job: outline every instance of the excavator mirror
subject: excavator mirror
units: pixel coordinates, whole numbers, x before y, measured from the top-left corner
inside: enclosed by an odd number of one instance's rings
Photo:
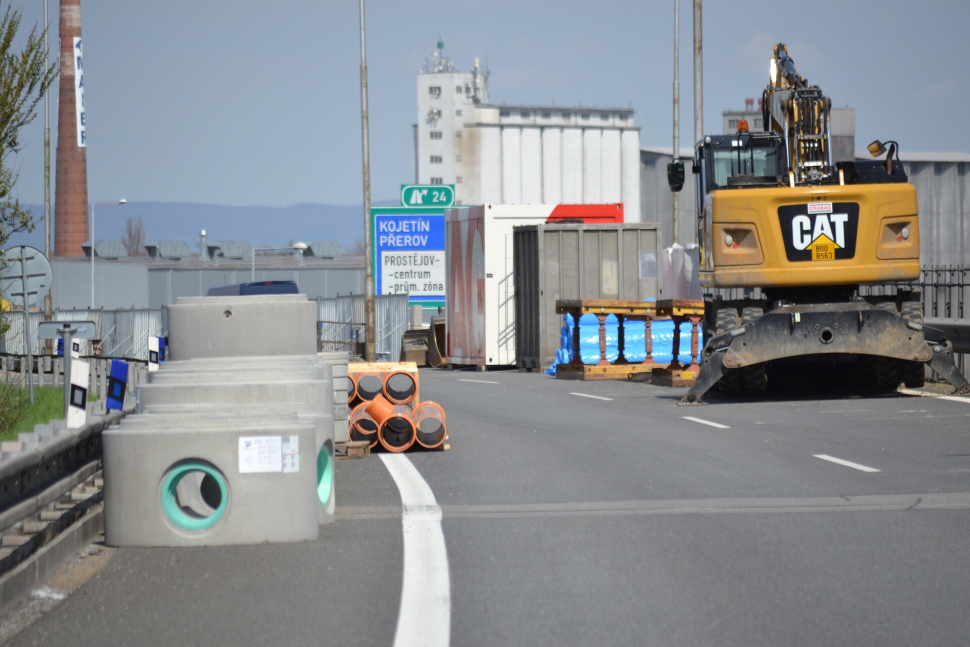
[[[867,149],[873,157],[877,157],[881,155],[886,152],[886,148],[883,143],[878,140],[876,140],[867,146]]]
[[[685,167],[683,162],[674,162],[667,165],[668,184],[672,192],[680,192],[682,189],[685,182]]]

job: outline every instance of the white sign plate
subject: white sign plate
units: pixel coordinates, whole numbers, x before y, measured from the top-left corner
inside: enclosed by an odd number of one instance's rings
[[[282,436],[242,436],[238,438],[239,448],[239,474],[254,473],[281,472],[283,468],[282,459]]]

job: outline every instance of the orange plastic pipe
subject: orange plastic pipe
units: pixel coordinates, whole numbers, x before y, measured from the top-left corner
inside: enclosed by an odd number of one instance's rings
[[[356,383],[356,391],[357,395],[361,400],[366,402],[374,399],[374,397],[383,393],[384,381],[379,373],[363,373],[357,374]]]
[[[414,399],[417,392],[417,383],[414,375],[406,371],[393,371],[385,375],[384,382],[383,393],[386,398],[395,404],[404,404]]]
[[[415,406],[413,413],[413,421],[416,433],[416,443],[428,449],[434,449],[441,446],[447,438],[446,416],[442,407],[434,402],[426,401]]]
[[[348,404],[353,402],[357,395],[357,383],[356,379],[355,374],[349,374],[348,377],[349,384],[348,389]]]
[[[353,409],[349,421],[350,439],[356,441],[365,441],[370,443],[370,447],[373,448],[378,444],[378,434],[379,426],[375,420],[366,412],[367,403],[361,403]]]
[[[388,451],[396,453],[405,451],[414,444],[416,437],[415,427],[411,415],[411,409],[406,405],[396,405],[383,396],[379,395],[366,406],[365,410],[378,424],[378,439],[381,445]]]

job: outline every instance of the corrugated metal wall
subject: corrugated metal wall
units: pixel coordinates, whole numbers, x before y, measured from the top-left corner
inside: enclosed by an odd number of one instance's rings
[[[360,357],[360,345],[366,341],[365,327],[366,321],[365,298],[362,294],[353,296],[317,299],[319,338],[323,351],[347,351]],[[376,350],[379,361],[398,361],[400,356],[403,334],[407,330],[409,306],[407,293],[397,295],[375,295]]]
[[[237,268],[211,266],[207,268],[168,269],[164,268],[150,269],[148,280],[148,302],[151,307],[157,308],[175,303],[179,296],[204,296],[210,288],[252,281],[250,268]],[[303,267],[264,269],[256,265],[255,281],[292,280],[298,284],[301,292],[311,299],[334,297],[341,294],[364,294],[365,272],[363,268],[325,268]]]
[[[148,337],[153,336],[163,336],[161,310],[136,309],[132,310],[61,310],[53,312],[53,321],[93,321],[97,324],[98,338],[102,340],[99,356],[143,360],[148,360]],[[0,341],[0,351],[10,354],[23,355],[27,350],[24,340],[24,318],[22,313],[5,313],[3,317],[11,326],[7,333]],[[37,329],[44,315],[30,312],[30,335],[31,353],[44,354],[45,342],[37,338]],[[84,348],[82,355],[90,352]]]
[[[921,264],[925,266],[958,266],[970,263],[970,162],[915,162],[903,162],[910,181],[916,187],[919,207]]]

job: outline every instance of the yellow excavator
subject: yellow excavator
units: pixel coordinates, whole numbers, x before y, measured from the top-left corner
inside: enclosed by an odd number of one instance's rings
[[[882,391],[923,386],[926,364],[963,394],[970,394],[970,385],[954,365],[951,344],[942,332],[924,325],[918,291],[899,289],[891,296],[864,296],[859,285],[915,281],[920,275],[917,195],[900,164],[896,142],[874,142],[867,148],[875,158],[887,152],[885,160],[833,162],[829,135],[830,99],[798,73],[786,45],[777,44],[770,62],[770,80],[762,99],[765,132],[750,132],[742,119],[735,134],[707,136],[696,144],[692,166],[697,188],[697,232],[701,255],[699,279],[704,288],[744,288],[747,294],[760,287],[761,297],[735,300],[705,297],[707,335],[699,376],[680,404],[702,404],[704,394],[715,385],[726,395],[763,395],[771,375],[811,362],[828,363],[836,370],[849,363],[862,370],[870,387]],[[667,167],[670,189],[681,191],[685,177],[684,163],[676,161]]]

